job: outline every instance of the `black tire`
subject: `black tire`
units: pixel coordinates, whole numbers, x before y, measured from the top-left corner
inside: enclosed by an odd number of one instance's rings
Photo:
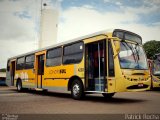
[[[83,98],[84,96],[84,90],[82,82],[78,80],[75,80],[72,82],[71,91],[72,98],[78,100]]]
[[[102,93],[102,94],[105,98],[110,99],[116,94],[114,93]]]
[[[22,84],[21,80],[18,80],[17,85],[17,91],[20,92],[21,92],[23,88],[22,89]]]

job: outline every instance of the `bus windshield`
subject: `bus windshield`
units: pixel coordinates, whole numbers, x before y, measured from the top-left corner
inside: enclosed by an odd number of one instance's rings
[[[147,60],[145,54],[145,53],[142,47],[137,44],[134,44],[126,42],[121,42],[120,46],[121,45],[119,56],[120,62],[120,64],[122,69],[139,69],[141,70],[148,69]]]
[[[153,63],[153,75],[160,75],[160,62],[156,61]]]

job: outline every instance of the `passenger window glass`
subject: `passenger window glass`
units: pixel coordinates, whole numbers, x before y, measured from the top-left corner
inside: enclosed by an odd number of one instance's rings
[[[57,48],[49,50],[48,49],[47,55],[46,66],[56,66],[61,64],[62,59],[61,55],[62,57],[62,48],[60,47],[61,48]]]
[[[111,42],[108,42],[108,58],[109,56],[108,60],[109,72],[109,76],[115,76],[114,67],[114,62],[113,55],[113,51],[112,47]]]
[[[69,45],[65,46],[64,48],[63,63],[63,64],[67,64],[78,63],[82,60],[83,56],[83,42],[78,42],[80,43],[76,43]]]
[[[30,69],[34,68],[34,62],[35,56],[33,55],[28,55],[30,56],[26,56],[25,63],[25,69]]]
[[[24,59],[26,58],[22,57],[17,59],[16,70],[22,70],[24,67]]]

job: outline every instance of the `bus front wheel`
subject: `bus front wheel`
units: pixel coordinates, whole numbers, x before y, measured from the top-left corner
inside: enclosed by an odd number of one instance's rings
[[[72,84],[71,90],[71,94],[74,99],[79,100],[77,99],[82,99],[84,96],[84,91],[82,82],[79,80],[74,80]]]
[[[115,93],[102,93],[102,94],[105,98],[109,99],[113,97]]]

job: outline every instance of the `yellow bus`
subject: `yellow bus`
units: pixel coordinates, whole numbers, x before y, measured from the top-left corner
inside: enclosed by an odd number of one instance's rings
[[[155,60],[151,60],[147,61],[149,62],[149,65],[151,73],[151,80],[152,78],[151,87],[152,89],[156,88],[160,88],[160,53],[155,55],[156,57],[156,59]]]
[[[105,97],[111,98],[116,92],[140,91],[149,90],[150,88],[151,80],[150,73],[147,62],[146,55],[142,47],[142,38],[138,35],[132,32],[120,29],[115,29],[110,31],[103,31],[82,37],[66,42],[38,50],[21,55],[13,57],[8,59],[7,68],[7,84],[16,86],[18,91],[20,91],[24,88],[28,88],[40,90],[44,90],[60,92],[67,92],[71,91],[71,94],[74,99],[81,99],[85,94],[90,93],[101,93]]]

